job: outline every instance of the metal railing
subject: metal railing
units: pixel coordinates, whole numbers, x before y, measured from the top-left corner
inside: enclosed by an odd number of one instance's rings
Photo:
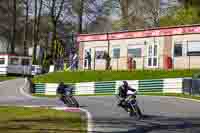
[[[184,56],[171,58],[163,55],[159,55],[161,56],[153,57],[149,57],[145,56],[139,57],[134,57],[130,59],[129,57],[111,58],[110,57],[110,61],[105,59],[96,59],[94,58],[89,61],[86,59],[79,59],[79,66],[78,68],[82,70],[104,70],[108,69],[113,70],[137,70],[156,69],[173,69],[171,70],[178,69],[200,69],[200,67],[199,56]],[[108,66],[109,64],[109,68]]]
[[[97,59],[98,58],[92,58],[91,60],[80,58],[76,61],[74,62],[69,60],[65,60],[64,63],[58,63],[54,66],[56,66],[56,70],[63,70],[69,68],[71,68],[68,70],[146,70],[150,69],[153,70],[162,69],[166,70],[193,69],[200,69],[200,63],[199,58],[200,56],[187,56],[173,57],[173,58],[163,55],[159,55],[161,56],[149,57],[148,56],[134,57],[130,58],[126,56],[117,58],[113,58],[113,57],[108,60],[108,59],[101,58]]]

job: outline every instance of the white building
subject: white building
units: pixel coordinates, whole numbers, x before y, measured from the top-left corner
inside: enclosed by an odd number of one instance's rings
[[[92,59],[91,62],[91,68],[104,70],[106,65],[106,61],[104,57],[105,53],[109,53],[111,60],[111,66],[113,70],[125,70],[130,68],[133,69],[200,69],[200,25],[189,25],[191,26],[171,27],[167,27],[145,30],[129,31],[123,32],[119,32],[96,34],[83,34],[78,36],[79,52],[79,69],[87,69],[88,67],[87,58],[86,58],[88,51],[90,54]]]

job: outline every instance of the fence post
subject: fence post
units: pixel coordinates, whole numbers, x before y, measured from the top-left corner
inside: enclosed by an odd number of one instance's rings
[[[190,71],[190,55],[188,55],[188,39],[187,42],[187,48],[186,55],[188,58],[188,68]]]
[[[143,61],[142,65],[143,64],[142,70],[143,69],[144,71],[144,61],[145,63],[144,59],[145,61],[145,56],[142,56]]]
[[[189,57],[189,70],[191,70],[190,59],[190,54]]]
[[[95,58],[94,56],[94,58],[93,69],[95,70],[96,65]]]
[[[119,63],[118,65],[119,62],[119,58],[117,58],[117,70],[118,72],[118,67]]]
[[[160,69],[160,56],[158,56],[158,69]],[[161,54],[161,56],[162,56],[162,55]]]

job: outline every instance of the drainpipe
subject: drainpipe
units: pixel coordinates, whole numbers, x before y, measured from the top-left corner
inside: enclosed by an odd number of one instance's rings
[[[108,55],[110,58],[110,42],[109,37],[109,33],[107,31],[107,36],[108,48]]]
[[[106,69],[109,69],[110,68],[111,57],[110,57],[110,40],[109,40],[109,33],[107,32],[107,41],[108,41],[108,53],[107,54],[108,54],[108,57],[107,58],[108,58],[108,60],[106,59]],[[108,63],[108,64],[107,63]],[[108,66],[107,66],[108,65]]]

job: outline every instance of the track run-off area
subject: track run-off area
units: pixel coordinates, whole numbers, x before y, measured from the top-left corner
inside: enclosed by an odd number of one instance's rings
[[[129,117],[127,113],[122,109],[117,106],[117,100],[115,96],[79,96],[81,97],[76,97],[81,106],[82,110],[86,110],[91,113],[87,115],[89,118],[89,124],[90,132],[97,133],[200,133],[200,102],[170,97],[146,96],[138,96],[137,98],[144,117],[143,119],[139,121]],[[37,106],[60,107],[64,107],[64,104],[56,98],[38,98],[30,96],[27,91],[24,79],[17,79],[3,82],[0,82],[0,106],[6,106],[4,105],[13,106]]]

